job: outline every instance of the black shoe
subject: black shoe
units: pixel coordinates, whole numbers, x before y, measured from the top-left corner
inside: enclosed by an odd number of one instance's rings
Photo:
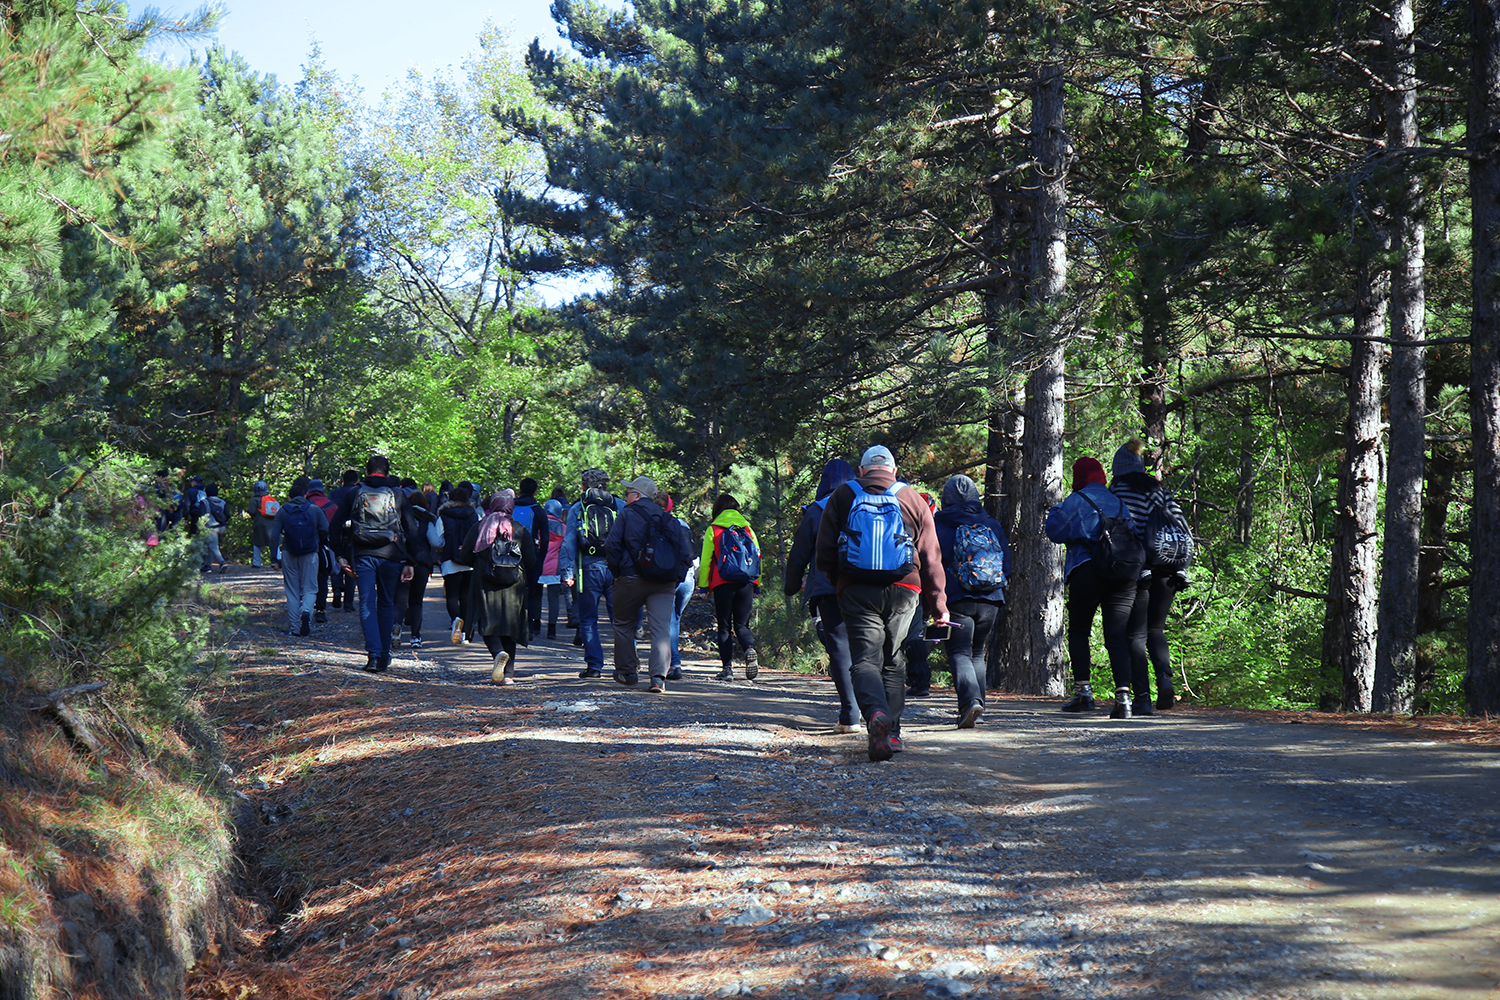
[[[890,747],[893,754],[903,752],[904,750],[904,744],[899,734],[892,733],[889,738]]]
[[[962,714],[957,725],[959,729],[973,729],[983,712],[983,704],[976,702],[968,707]]]
[[[312,634],[311,625],[311,616],[308,612],[301,615],[299,634],[301,636],[309,636]]]
[[[613,671],[612,677],[618,683],[625,686],[632,687],[638,685],[638,675],[635,673],[628,673],[618,668]]]
[[[1158,685],[1158,696],[1155,705],[1156,709],[1161,710],[1169,710],[1175,707],[1176,702],[1174,689],[1170,686],[1164,686]]]
[[[726,666],[714,677],[715,680],[722,681],[733,681],[734,678],[733,673],[731,668]]]
[[[665,676],[667,680],[674,681],[678,681],[682,679],[683,675],[682,671],[680,667],[671,667]]]
[[[389,658],[376,655],[369,655],[367,663],[363,668],[364,671],[372,673],[385,673],[389,666]]]
[[[347,613],[352,613],[355,609],[355,605],[351,602],[346,602],[343,606],[343,610]]]
[[[1129,689],[1118,689],[1115,693],[1115,702],[1109,716],[1110,719],[1127,720],[1132,717],[1132,709]]]
[[[579,672],[578,677],[581,679],[588,679],[603,677],[602,671],[591,668],[587,668]]]
[[[885,712],[876,710],[872,715],[866,725],[868,740],[868,758],[873,762],[889,760],[893,753],[890,731],[890,719]]]
[[[331,603],[331,605],[334,609],[338,609],[342,607],[342,601],[336,600]]]
[[[1095,712],[1096,706],[1091,691],[1084,689],[1075,693],[1073,699],[1063,706],[1061,711],[1071,713]]]
[[[1141,716],[1149,716],[1154,715],[1154,708],[1148,692],[1147,694],[1133,695],[1131,700],[1132,712],[1132,717]]]
[[[550,628],[547,630],[546,637],[549,640],[554,640],[557,638],[557,634],[555,628]]]
[[[577,647],[580,647],[584,645],[584,639],[581,634],[581,632],[575,632],[572,644]]]
[[[930,688],[921,688],[919,689],[908,689],[904,695],[908,698],[921,698],[930,696]]]
[[[328,620],[326,611],[322,610],[316,610],[314,613],[313,620],[318,623],[327,623]]]

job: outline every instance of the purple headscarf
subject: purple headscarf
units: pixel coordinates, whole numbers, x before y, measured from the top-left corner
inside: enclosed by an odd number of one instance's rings
[[[508,540],[513,537],[514,525],[511,515],[515,505],[515,494],[513,490],[506,488],[497,491],[491,496],[486,506],[490,512],[480,524],[474,551],[479,552],[487,550],[497,538]]]

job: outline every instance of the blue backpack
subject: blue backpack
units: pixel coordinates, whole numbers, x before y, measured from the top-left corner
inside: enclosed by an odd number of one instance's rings
[[[285,506],[282,516],[282,544],[289,554],[300,556],[318,552],[318,532],[311,514],[311,504],[304,502]]]
[[[955,532],[955,574],[962,587],[971,594],[983,594],[1005,586],[1004,553],[995,530],[986,523],[958,525]]]
[[[726,582],[739,583],[756,581],[761,575],[761,556],[757,545],[746,526],[724,526],[721,531],[719,542],[719,563],[717,568],[719,577]]]
[[[914,542],[906,526],[896,495],[907,485],[898,481],[883,493],[869,493],[854,479],[849,482],[855,497],[838,540],[840,572],[850,580],[876,584],[891,584],[909,575],[915,568]]]

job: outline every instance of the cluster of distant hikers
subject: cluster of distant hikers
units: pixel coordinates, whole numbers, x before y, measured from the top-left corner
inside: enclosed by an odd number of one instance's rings
[[[735,496],[719,493],[699,545],[668,494],[646,475],[620,483],[618,496],[601,468],[582,471],[576,501],[560,486],[540,502],[535,478],[485,494],[474,482],[430,484],[393,476],[387,457],[376,455],[329,492],[320,478],[298,477],[279,501],[262,480],[243,514],[253,519],[252,564],[281,568],[292,636],[308,636],[332,609],[359,610],[369,673],[385,673],[405,627],[412,649],[423,647],[423,600],[432,574],[442,578],[450,643],[464,644],[480,636],[493,660],[492,682],[512,685],[517,648],[542,635],[555,641],[560,611],[585,655],[581,678],[603,677],[600,601],[614,628],[612,679],[630,687],[640,683],[637,639],[644,618],[649,638],[648,691],[659,694],[682,675],[679,636],[683,611],[696,590],[711,595],[717,620],[718,680],[732,682],[737,661],[750,681],[762,667],[749,621],[761,581],[761,547]],[[840,699],[839,733],[865,729],[871,761],[902,751],[901,720],[906,698],[928,695],[927,648],[942,644],[953,679],[960,728],[974,728],[984,712],[984,649],[1002,617],[1012,559],[1004,527],[986,512],[976,483],[964,474],[952,475],[941,489],[941,503],[900,480],[892,451],[874,444],[854,466],[836,457],[825,464],[814,500],[805,506],[784,568],[784,593],[804,598]],[[1176,704],[1164,621],[1195,553],[1192,533],[1175,499],[1145,468],[1142,442],[1133,438],[1115,453],[1109,481],[1099,460],[1083,456],[1073,463],[1072,492],[1046,514],[1046,535],[1066,547],[1067,639],[1075,689],[1063,712],[1092,712],[1090,632],[1099,613],[1115,689],[1111,719],[1147,715]],[[225,571],[222,542],[230,513],[216,486],[193,476],[179,495],[159,472],[155,533],[177,527],[202,538],[203,572]]]

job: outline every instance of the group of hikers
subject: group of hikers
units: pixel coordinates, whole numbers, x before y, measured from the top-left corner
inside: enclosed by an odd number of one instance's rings
[[[600,602],[613,628],[612,680],[631,687],[640,683],[639,634],[648,637],[647,690],[659,694],[682,675],[679,639],[683,612],[695,591],[711,595],[717,624],[718,680],[755,679],[762,665],[749,622],[762,579],[760,543],[734,495],[719,493],[699,545],[668,494],[646,475],[621,483],[618,496],[601,468],[582,471],[576,501],[560,486],[542,503],[534,478],[487,495],[471,482],[424,484],[392,475],[388,459],[377,454],[329,494],[320,479],[298,477],[278,502],[260,481],[246,514],[256,520],[251,562],[281,567],[292,635],[307,636],[331,607],[359,611],[369,673],[387,671],[404,626],[413,649],[421,649],[425,590],[434,571],[442,576],[450,643],[464,644],[481,637],[492,660],[492,682],[513,684],[517,649],[543,633],[555,640],[560,610],[584,652],[583,680],[604,676]],[[804,598],[840,700],[838,732],[866,731],[870,760],[885,760],[902,750],[901,721],[906,698],[928,694],[927,649],[941,644],[952,675],[959,729],[973,728],[984,714],[986,649],[1003,620],[1011,556],[1005,529],[986,510],[974,480],[956,473],[943,485],[940,502],[901,481],[892,451],[874,444],[855,465],[830,459],[796,530],[783,575],[785,595]],[[1133,438],[1115,453],[1109,481],[1099,460],[1083,456],[1073,464],[1073,491],[1045,515],[1046,536],[1066,547],[1067,641],[1075,688],[1063,712],[1094,712],[1089,635],[1099,612],[1115,690],[1111,719],[1148,715],[1176,704],[1164,622],[1193,555],[1193,536],[1174,497],[1145,468],[1142,442]],[[195,477],[174,508],[195,532],[207,526],[204,570],[225,566],[218,545],[228,514],[214,489]]]

